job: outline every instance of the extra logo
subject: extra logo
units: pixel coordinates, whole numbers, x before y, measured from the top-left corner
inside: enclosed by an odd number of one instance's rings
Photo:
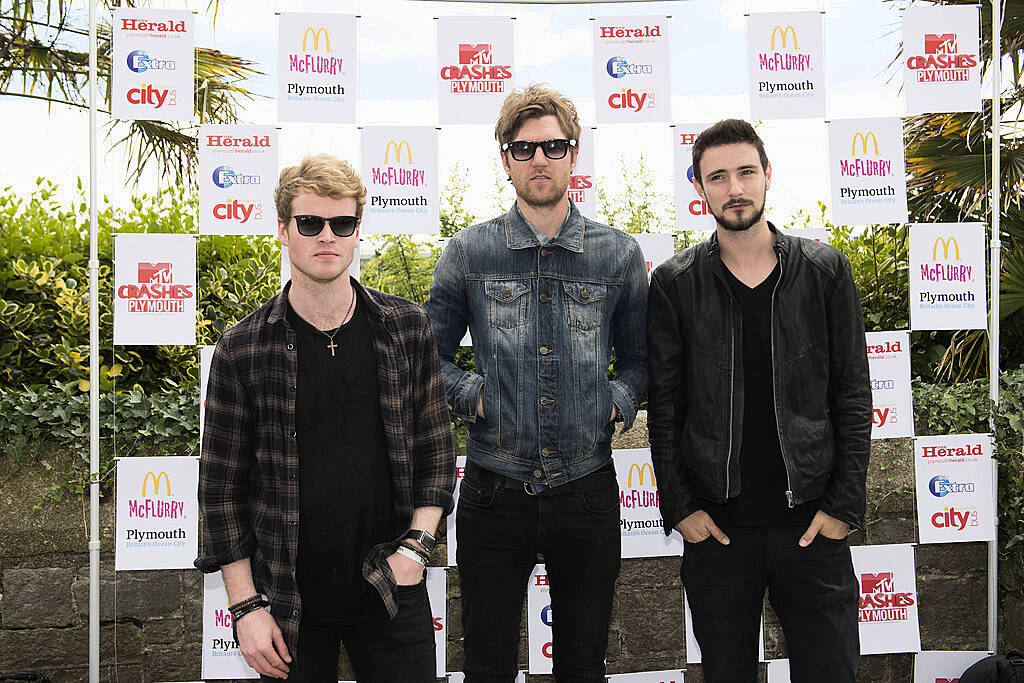
[[[895,589],[894,572],[882,572],[878,573],[861,573],[861,595],[859,609],[859,622],[882,622],[905,621],[908,617],[908,608],[915,604],[915,598],[912,592],[900,592]]]
[[[184,313],[184,301],[193,297],[192,285],[173,284],[173,264],[169,262],[138,262],[137,267],[137,284],[125,284],[118,287],[117,296],[127,301],[128,313]]]
[[[228,166],[219,166],[213,171],[212,180],[217,187],[224,189],[236,185],[257,185],[261,183],[261,177],[257,175],[250,175],[240,173]]]
[[[492,43],[459,43],[458,48],[458,65],[444,65],[440,71],[441,78],[450,82],[451,92],[464,94],[477,93],[500,93],[505,91],[505,81],[512,77],[511,65],[495,65]]]
[[[647,89],[623,89],[618,92],[611,93],[608,97],[607,102],[610,107],[617,110],[624,109],[638,112],[645,108],[654,108],[655,104],[654,91]]]
[[[176,105],[176,88],[149,84],[142,84],[137,87],[128,89],[125,96],[128,103],[135,105],[142,105],[155,109],[159,109],[166,105]]]
[[[632,75],[649,75],[653,74],[653,65],[645,64],[629,64],[625,58],[618,56],[614,56],[607,61],[606,66],[606,70],[609,76],[616,78],[620,78]]]
[[[935,475],[929,482],[929,492],[936,497],[944,497],[951,494],[966,493],[973,493],[976,485],[972,482],[953,482],[945,475]]]
[[[792,25],[783,26],[777,25],[773,27],[768,42],[768,51],[759,53],[758,60],[760,70],[772,72],[780,71],[803,72],[812,70],[812,62],[810,53],[800,51],[797,33]]]
[[[127,65],[130,70],[136,73],[141,73],[150,70],[176,70],[176,63],[172,60],[161,60],[150,57],[148,53],[143,50],[133,50],[127,57]]]
[[[262,220],[263,216],[262,210],[263,206],[262,201],[256,200],[243,201],[235,199],[229,199],[224,202],[214,205],[212,209],[212,215],[214,219],[221,221],[236,221],[241,224],[247,223],[250,219],[255,221]]]
[[[895,384],[894,380],[888,379],[876,379],[872,378],[870,382],[872,391],[883,390],[891,390],[895,388]]]
[[[391,139],[385,144],[383,158],[383,166],[371,167],[372,184],[386,186],[400,186],[419,187],[425,185],[425,170],[412,167],[413,159],[411,147],[408,141],[404,139],[399,140]],[[404,163],[405,167],[397,166]]]
[[[931,263],[921,263],[921,277],[923,281],[940,282],[968,282],[973,281],[973,265],[950,263],[952,261],[958,262],[962,259],[959,244],[955,236],[944,237],[939,236],[933,244]]]
[[[976,507],[965,507],[957,508],[953,506],[949,506],[941,511],[935,513],[931,516],[930,521],[933,527],[940,529],[952,529],[959,532],[963,531],[968,527],[979,527],[978,510]]]
[[[293,53],[288,55],[289,71],[293,72],[338,75],[344,75],[342,69],[343,59],[332,54],[330,35],[324,26],[307,26],[302,35],[300,53]],[[290,87],[297,84],[289,84]]]
[[[959,52],[956,33],[937,34],[926,34],[924,36],[923,54],[913,55],[907,58],[907,66],[915,75],[918,82],[944,83],[969,81],[971,77],[970,70],[978,65],[978,54],[971,52]]]

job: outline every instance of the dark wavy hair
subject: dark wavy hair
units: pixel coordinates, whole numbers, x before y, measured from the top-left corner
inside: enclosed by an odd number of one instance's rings
[[[697,137],[692,150],[692,163],[695,181],[703,187],[700,165],[701,158],[706,150],[715,147],[738,143],[748,143],[754,146],[758,152],[763,171],[767,168],[768,161],[763,142],[751,124],[741,119],[724,119],[707,128]]]

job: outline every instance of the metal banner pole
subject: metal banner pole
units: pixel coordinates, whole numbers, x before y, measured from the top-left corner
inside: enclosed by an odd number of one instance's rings
[[[99,572],[100,550],[99,517],[99,353],[98,272],[99,268],[97,238],[98,153],[97,146],[97,33],[96,0],[89,0],[89,211],[90,253],[88,265],[89,272],[90,368],[90,538],[89,544],[90,562],[89,634],[89,683],[99,683],[99,605],[100,587]]]
[[[1000,326],[999,305],[1001,262],[1000,220],[1001,214],[1001,183],[1000,174],[1001,132],[1000,128],[1001,110],[1001,0],[992,0],[992,146],[991,255],[991,296],[989,346],[990,395],[995,407],[999,404],[999,374]],[[995,539],[988,544],[988,650],[996,653],[998,644],[998,530]],[[992,472],[993,482],[993,495],[998,502],[998,464],[993,462]],[[992,425],[993,435],[995,431],[993,418]]]

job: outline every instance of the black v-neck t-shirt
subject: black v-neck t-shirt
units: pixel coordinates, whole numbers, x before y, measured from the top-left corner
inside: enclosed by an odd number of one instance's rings
[[[391,475],[380,408],[376,356],[365,303],[358,294],[354,316],[333,335],[335,356],[330,353],[328,337],[299,316],[289,304],[288,320],[295,332],[297,351],[296,426],[299,463],[299,530],[296,576],[303,607],[302,623],[336,626],[354,623],[362,618],[370,584],[363,579],[362,563],[372,547],[395,538]]]
[[[808,526],[818,508],[818,501],[813,501],[789,508],[786,493],[789,487],[778,435],[775,409],[771,330],[772,296],[780,277],[780,267],[777,263],[771,273],[760,283],[751,289],[725,268],[729,289],[741,313],[742,329],[743,419],[740,453],[740,494],[724,504],[707,503],[705,509],[718,525],[753,526]]]

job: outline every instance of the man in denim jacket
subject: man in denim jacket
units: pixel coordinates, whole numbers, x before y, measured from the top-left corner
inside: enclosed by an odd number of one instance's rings
[[[581,130],[574,105],[563,94],[535,84],[506,98],[495,131],[503,166],[516,190],[516,202],[505,215],[461,231],[445,246],[425,308],[434,326],[448,403],[468,427],[467,466],[457,511],[458,563],[461,579],[466,681],[513,681],[516,674],[521,609],[527,581],[540,553],[547,568],[553,614],[553,670],[559,681],[604,681],[608,623],[620,558],[618,487],[611,459],[610,441],[617,418],[629,429],[647,388],[645,322],[648,283],[644,258],[636,241],[625,233],[582,217],[566,193],[575,164]],[[454,357],[468,326],[473,342],[476,372],[458,367]],[[615,379],[607,379],[613,347]]]

